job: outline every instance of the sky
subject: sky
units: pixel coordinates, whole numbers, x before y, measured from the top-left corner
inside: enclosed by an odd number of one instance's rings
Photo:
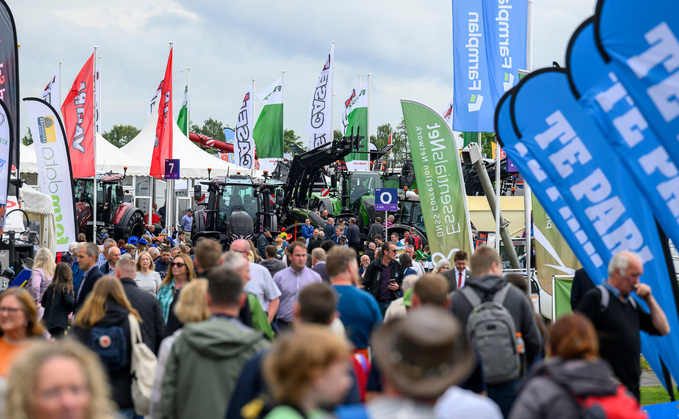
[[[62,60],[62,100],[82,66],[97,46],[102,60],[101,75],[102,125],[105,132],[115,125],[132,125],[141,129],[146,122],[148,105],[164,75],[170,41],[174,41],[173,102],[175,120],[181,106],[189,66],[191,121],[200,125],[209,117],[234,128],[243,96],[254,80],[257,93],[279,78],[284,69],[284,127],[293,130],[307,143],[306,122],[315,85],[333,41],[335,46],[333,129],[341,127],[341,104],[362,73],[363,81],[370,72],[369,132],[374,134],[378,125],[389,123],[396,126],[402,119],[399,99],[416,100],[442,112],[452,98],[452,28],[450,0],[409,1],[405,0],[347,0],[332,2],[309,1],[148,0],[85,1],[81,0],[7,0],[14,16],[20,48],[20,92],[22,97],[39,96]],[[595,0],[535,0],[532,4],[532,44],[533,70],[551,65],[554,60],[563,65],[568,40],[579,24],[594,13]],[[21,135],[27,132],[27,118],[22,118]],[[255,101],[256,114],[262,103]]]

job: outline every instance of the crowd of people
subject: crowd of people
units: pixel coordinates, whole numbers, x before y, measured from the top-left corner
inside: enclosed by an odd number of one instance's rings
[[[451,260],[432,260],[417,231],[390,232],[388,241],[383,236],[391,221],[376,219],[364,244],[354,219],[337,223],[330,217],[322,230],[305,223],[298,239],[266,230],[255,241],[236,239],[225,253],[219,242],[204,238],[192,243],[185,232],[175,240],[146,236],[119,243],[107,238],[100,245],[86,241],[72,243],[65,254],[54,255],[44,247],[37,252],[31,276],[24,286],[10,288],[0,294],[0,384],[3,418],[255,418],[284,419],[335,417],[342,418],[579,418],[587,398],[609,399],[632,415],[639,412],[639,330],[658,335],[669,334],[668,322],[648,286],[639,282],[644,269],[637,255],[622,251],[611,260],[607,282],[584,293],[573,314],[562,316],[548,329],[535,314],[525,291],[526,277],[503,275],[501,258],[493,249],[481,246],[471,256],[458,250]],[[649,313],[633,300],[632,292],[647,303]]]

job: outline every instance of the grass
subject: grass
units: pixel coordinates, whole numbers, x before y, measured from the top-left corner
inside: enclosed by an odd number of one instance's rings
[[[643,386],[640,388],[641,400],[641,406],[663,403],[667,403],[671,401],[669,395],[663,386]]]

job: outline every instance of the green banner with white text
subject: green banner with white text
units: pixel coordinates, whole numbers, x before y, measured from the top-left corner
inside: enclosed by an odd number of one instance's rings
[[[444,258],[452,262],[454,252],[461,249],[472,255],[472,242],[468,211],[458,152],[451,128],[438,113],[430,108],[417,102],[402,100],[401,104],[411,153],[426,232],[432,255],[432,262],[436,263]]]

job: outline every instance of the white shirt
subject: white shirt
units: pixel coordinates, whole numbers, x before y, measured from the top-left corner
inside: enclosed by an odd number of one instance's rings
[[[418,261],[413,260],[412,262],[412,266],[411,268],[416,271],[416,275],[419,277],[423,275],[424,273],[424,268],[423,268],[421,263]]]
[[[459,279],[460,273],[461,272],[456,269],[458,268],[454,268],[455,272],[455,280],[457,285],[458,283],[458,288],[460,288],[464,287],[466,282],[467,270],[462,271],[462,278],[461,282]]]
[[[452,386],[439,398],[434,408],[437,419],[458,418],[467,417],[477,419],[502,419],[503,417],[499,407],[489,398],[478,395],[470,391],[462,389],[456,386]]]
[[[263,310],[267,311],[272,300],[280,297],[281,292],[272,277],[268,269],[261,265],[249,261],[250,270],[249,271],[251,279],[247,283],[244,290],[253,294],[257,297]]]

